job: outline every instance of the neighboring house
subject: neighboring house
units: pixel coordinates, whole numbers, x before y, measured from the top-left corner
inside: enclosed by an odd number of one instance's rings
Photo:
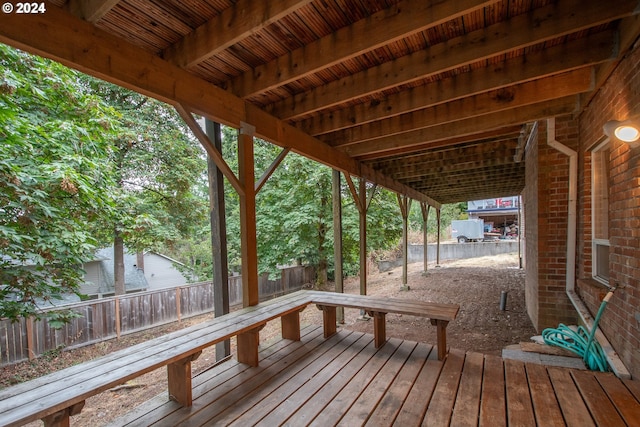
[[[512,197],[497,198],[471,201],[468,201],[468,207],[467,212],[470,219],[483,219],[485,226],[485,232],[497,232],[504,236],[516,237],[518,230],[518,219],[521,214],[520,207],[520,196],[514,196]]]
[[[95,259],[87,262],[82,266],[85,271],[85,283],[81,287],[81,293],[86,295],[98,297],[112,295],[115,293],[114,282],[114,252],[113,247],[97,250]],[[137,258],[135,254],[130,254],[125,251],[124,257],[125,273],[125,288],[126,292],[133,292],[147,290],[149,287],[143,271],[137,267]]]
[[[180,285],[184,284],[190,281],[174,266],[182,263],[161,254],[149,251],[144,253],[141,265],[139,263],[137,255],[129,253],[125,250],[124,258],[125,272],[125,288],[127,293]],[[82,293],[91,296],[102,296],[114,294],[114,264],[113,247],[97,250],[95,259],[84,264],[85,276],[85,283],[81,289]]]
[[[176,267],[178,265],[185,266],[182,263],[159,253],[149,251],[144,253],[143,260],[143,266],[141,267],[144,271],[144,276],[148,284],[148,289],[156,289],[181,285],[189,282],[189,279],[180,272]]]

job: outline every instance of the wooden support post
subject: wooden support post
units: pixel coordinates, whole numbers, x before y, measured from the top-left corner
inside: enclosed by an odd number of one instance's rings
[[[240,194],[240,220],[243,296],[243,307],[256,305],[259,301],[258,268],[256,225],[256,203],[254,157],[254,144],[253,137],[255,133],[255,127],[243,122],[239,135],[238,153],[239,165],[239,181],[244,190],[244,195]]]
[[[440,247],[441,235],[440,237],[441,231],[441,210],[437,208],[436,212],[437,220],[437,241],[436,262],[436,266],[440,266]]]
[[[404,195],[397,194],[397,198],[403,220],[402,239],[402,252],[403,256],[402,271],[402,283],[401,290],[409,290],[408,281],[408,217],[411,204],[411,199]]]
[[[431,319],[431,324],[436,326],[437,333],[437,337],[438,359],[443,360],[446,356],[447,352],[446,335],[446,328],[449,322],[443,320]]]
[[[42,418],[45,427],[70,427],[70,417],[79,414],[82,410],[86,402],[82,401],[70,407],[61,410],[57,412]]]
[[[294,312],[281,316],[282,336],[284,339],[288,339],[296,341],[300,341],[300,320],[299,311],[294,311]]]
[[[218,317],[229,313],[228,261],[227,253],[224,178],[222,171],[216,164],[212,157],[208,155],[208,173],[210,208],[210,220],[213,267],[214,311],[214,316]],[[208,119],[205,121],[206,135],[212,143],[212,149],[222,155],[221,125]],[[230,355],[230,340],[225,340],[215,345],[215,353],[216,361],[220,361]]]
[[[373,317],[374,321],[374,337],[375,347],[379,348],[386,343],[386,312],[370,312],[369,315]]]
[[[366,190],[366,182],[363,178],[359,178],[359,207],[360,205],[359,214],[359,255],[360,267],[359,271],[360,279],[360,295],[367,295],[367,252],[366,248],[367,234],[366,217],[367,219]]]
[[[421,208],[423,223],[423,273],[427,273],[428,269],[428,228],[427,230],[428,222],[428,218],[430,206],[424,202],[420,203]]]
[[[334,240],[334,272],[335,292],[344,293],[343,267],[342,231],[342,209],[341,186],[340,180],[341,176],[341,172],[334,169],[332,175],[332,200]],[[344,324],[344,307],[337,307],[337,321]]]
[[[317,305],[318,309],[322,311],[323,313],[324,338],[327,338],[333,335],[337,332],[336,319],[336,307],[334,306]]]
[[[191,362],[195,360],[200,356],[201,352],[197,352],[188,357],[167,365],[169,398],[179,403],[183,406],[187,407],[191,406],[193,401],[192,394]]]
[[[264,324],[260,326],[243,333],[237,335],[237,358],[238,362],[254,367],[258,366],[259,359],[258,355],[259,343],[259,331],[265,326]]]

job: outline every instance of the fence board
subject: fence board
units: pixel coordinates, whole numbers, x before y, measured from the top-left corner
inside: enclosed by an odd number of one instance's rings
[[[121,335],[135,332],[178,320],[177,288],[180,288],[180,315],[182,319],[213,311],[213,286],[210,281],[176,287],[87,301],[63,306],[81,315],[59,330],[52,328],[46,318],[33,322],[33,354],[38,356],[50,351],[62,348],[75,348],[117,337],[118,326],[115,319],[120,318],[120,331]],[[16,323],[6,319],[0,319],[0,366],[15,363],[29,359],[26,319],[19,319]],[[259,293],[262,300],[300,289],[306,284],[311,283],[315,274],[313,267],[298,266],[283,269],[278,280],[269,280],[267,274],[259,277]],[[232,276],[228,280],[230,305],[242,305],[242,276]],[[120,317],[116,312],[116,298],[120,307]]]

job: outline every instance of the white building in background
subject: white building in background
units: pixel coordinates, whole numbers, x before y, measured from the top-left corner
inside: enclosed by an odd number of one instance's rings
[[[485,226],[485,232],[495,232],[505,237],[516,237],[519,227],[519,218],[521,214],[520,210],[521,206],[519,196],[513,196],[500,198],[469,201],[467,211],[470,219],[483,219]]]

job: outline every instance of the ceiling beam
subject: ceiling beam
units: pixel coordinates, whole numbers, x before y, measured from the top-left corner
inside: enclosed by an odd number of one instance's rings
[[[465,147],[458,147],[454,149],[432,153],[421,156],[420,161],[411,161],[399,162],[383,168],[378,168],[381,172],[392,176],[397,179],[404,179],[435,173],[446,171],[459,170],[465,163],[467,168],[472,164],[476,164],[481,165],[489,161],[495,164],[510,164],[514,163],[513,158],[518,140],[510,139],[483,143]]]
[[[480,145],[516,140],[520,134],[521,126],[514,126],[509,128],[492,131],[489,133],[476,134],[467,136],[471,140],[460,143],[456,142],[452,143],[450,139],[445,141],[440,145],[434,143],[429,150],[417,152],[418,153],[404,155],[400,158],[396,157],[389,157],[370,163],[372,167],[385,173],[390,170],[397,164],[399,168],[404,168],[403,164],[412,164],[429,161],[435,153],[436,154],[451,152],[465,148],[474,147]]]
[[[562,98],[522,107],[515,108],[505,111],[483,115],[427,128],[346,146],[342,148],[351,156],[355,157],[366,156],[369,160],[373,157],[380,158],[388,156],[396,148],[412,148],[416,150],[427,147],[431,143],[461,136],[468,135],[541,119],[563,115],[575,112],[577,105],[577,95]]]
[[[193,67],[273,23],[310,3],[313,0],[239,0],[236,4],[224,10],[220,14],[194,30],[179,41],[164,50],[163,57],[168,61],[182,68],[188,68]]]
[[[582,68],[567,73],[536,80],[457,100],[397,116],[323,135],[318,138],[335,147],[343,146],[432,126],[440,125],[477,116],[538,103],[567,96],[579,94],[593,89],[593,70],[589,68]]]
[[[68,10],[73,14],[89,22],[95,23],[101,19],[114,7],[118,4],[120,0],[70,0],[67,6]]]
[[[313,118],[300,121],[296,125],[307,133],[318,136],[329,132],[367,123],[458,99],[465,96],[474,95],[549,76],[587,66],[591,66],[612,60],[615,55],[613,47],[616,42],[615,31],[602,32],[522,56],[510,59],[466,72],[387,96],[378,102],[361,103],[338,111],[322,112]]]
[[[233,93],[240,97],[249,97],[261,92],[275,88],[305,77],[322,69],[335,65],[396,41],[457,18],[490,5],[499,0],[466,0],[450,1],[404,0],[393,6],[352,24],[307,45],[293,51],[266,64],[257,67],[233,79],[230,86]]]
[[[182,104],[191,111],[217,122],[237,128],[244,122],[255,126],[257,136],[341,171],[362,177],[389,189],[438,207],[440,203],[424,194],[386,177],[337,150],[272,116],[257,107],[242,100],[230,93],[134,45],[112,35],[54,6],[49,6],[47,13],[30,15],[0,14],[0,42],[54,60],[83,72],[154,98],[174,106]]]
[[[453,163],[445,163],[438,161],[431,164],[427,163],[423,168],[411,170],[398,171],[391,175],[396,179],[405,182],[408,180],[426,180],[435,179],[442,176],[447,177],[454,173],[473,173],[476,169],[490,170],[490,171],[500,167],[509,166],[514,163],[512,157],[516,149],[501,148],[501,151],[494,153],[487,151],[484,158],[480,160],[476,157],[467,156],[462,159],[452,159]]]
[[[615,61],[611,61],[598,68],[595,78],[595,90],[582,96],[582,105],[588,105],[599,89],[606,81],[627,52],[629,52],[640,37],[640,14],[625,18],[620,21],[617,32],[617,57]]]
[[[417,148],[415,146],[401,147],[388,151],[386,156],[382,158],[375,154],[361,156],[360,160],[369,165],[375,169],[381,169],[386,164],[394,162],[400,158],[404,161],[412,161],[430,153],[454,149],[462,145],[466,146],[499,140],[517,138],[520,134],[522,126],[519,124],[511,126],[454,137],[441,139],[424,144]]]
[[[549,5],[500,23],[464,35],[368,69],[326,84],[320,87],[273,104],[266,109],[272,114],[283,119],[291,119],[383,91],[400,85],[407,84],[456,68],[541,43],[564,35],[631,15],[637,5],[637,0],[622,0],[612,3],[606,3],[599,0],[569,0]]]

